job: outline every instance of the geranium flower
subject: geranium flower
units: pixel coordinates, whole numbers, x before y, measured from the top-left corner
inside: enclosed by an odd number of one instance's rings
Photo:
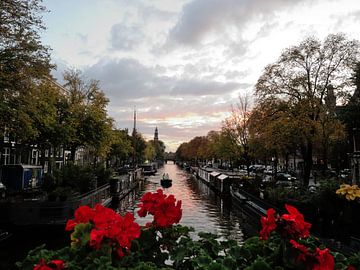
[[[137,213],[140,217],[144,217],[148,214],[154,215],[154,222],[156,226],[163,227],[167,227],[179,222],[182,216],[181,201],[177,201],[173,195],[168,195],[170,196],[165,195],[161,189],[158,189],[156,193],[147,192],[141,199],[141,203],[138,205],[140,208]]]
[[[158,189],[156,193],[154,193],[148,192],[143,195],[140,201],[141,201],[141,203],[137,205],[141,208],[140,209],[137,214],[141,217],[145,217],[148,213],[154,215],[157,208],[158,203],[166,198],[166,196],[167,195],[163,194],[163,190],[159,189]]]
[[[67,222],[66,230],[72,230],[77,224],[90,222],[93,226],[90,232],[90,237],[89,246],[100,250],[102,242],[106,241],[115,248],[118,255],[122,257],[124,256],[123,249],[130,250],[132,240],[140,236],[140,226],[135,221],[133,214],[128,213],[123,217],[113,210],[103,206],[99,203],[92,209],[86,206],[79,207],[75,212],[75,219]]]
[[[307,247],[299,243],[292,239],[291,238],[290,242],[293,247],[297,250],[299,251],[298,258],[297,256],[297,261],[301,261],[305,262],[306,260],[306,256],[308,255],[308,251],[309,252]]]
[[[89,244],[91,247],[95,247],[95,249],[100,249],[101,243],[103,240],[106,233],[104,230],[92,229],[90,233],[90,242]]]
[[[312,269],[315,270],[333,270],[335,265],[334,258],[330,253],[330,251],[327,247],[323,250],[316,248],[315,255],[315,256],[318,261],[318,263],[314,265]]]
[[[310,234],[309,229],[311,228],[311,224],[307,222],[306,223],[303,216],[295,207],[286,204],[285,207],[287,210],[289,214],[284,214],[280,217],[286,222],[284,229],[285,231],[280,233],[283,233],[290,238],[294,239],[303,238],[307,238]]]
[[[64,269],[64,261],[60,260],[53,260],[46,264],[44,259],[41,259],[39,264],[34,266],[33,270],[60,270]]]
[[[154,215],[154,220],[157,225],[161,227],[167,227],[179,222],[182,216],[181,201],[176,202],[176,200],[173,195],[171,195],[166,198],[158,203],[157,208]]]
[[[267,217],[261,217],[261,220],[262,228],[260,232],[260,238],[263,240],[267,240],[269,237],[271,232],[275,230],[277,226],[276,223],[276,211],[272,208],[271,208],[267,210]]]
[[[80,206],[79,208],[75,210],[74,216],[74,220],[68,220],[66,226],[65,230],[68,231],[69,231],[73,230],[76,225],[82,223],[86,223],[93,219],[93,218],[95,214],[94,210],[87,206]]]

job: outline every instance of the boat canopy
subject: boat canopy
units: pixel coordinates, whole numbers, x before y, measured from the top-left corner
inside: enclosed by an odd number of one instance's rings
[[[221,180],[223,180],[227,178],[229,178],[229,176],[224,174],[222,174],[217,177],[217,178]]]
[[[214,171],[210,173],[210,175],[216,177],[220,175],[221,173]]]

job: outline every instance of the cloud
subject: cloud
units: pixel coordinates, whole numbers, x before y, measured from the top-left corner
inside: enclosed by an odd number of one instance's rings
[[[114,50],[118,50],[129,51],[134,49],[143,40],[144,36],[140,27],[136,26],[126,26],[122,24],[116,24],[111,27],[111,39],[110,37],[111,48]]]
[[[210,79],[203,79],[196,75],[190,78],[185,77],[169,76],[161,75],[165,68],[158,66],[153,68],[145,66],[135,59],[124,58],[122,59],[104,59],[89,68],[85,69],[84,74],[86,77],[100,80],[102,87],[107,95],[117,103],[122,104],[135,99],[141,98],[165,96],[193,96],[222,95],[237,90],[245,85],[235,82],[222,82]]]
[[[233,25],[239,30],[243,30],[248,23],[255,19],[268,19],[274,16],[276,12],[283,9],[301,2],[301,0],[290,1],[286,0],[209,0],[205,1],[201,0],[194,0],[185,5],[179,19],[169,32],[169,40],[174,41],[180,44],[191,45],[200,44],[204,37],[212,32],[220,33],[224,30],[226,26]]]

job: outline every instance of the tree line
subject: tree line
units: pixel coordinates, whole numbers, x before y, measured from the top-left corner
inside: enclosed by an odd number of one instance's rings
[[[327,36],[323,42],[314,37],[308,37],[299,44],[288,48],[284,50],[277,61],[265,67],[255,86],[254,95],[244,94],[240,96],[238,102],[233,106],[230,116],[224,120],[220,131],[211,131],[206,136],[193,138],[191,141],[181,144],[177,150],[177,157],[184,160],[198,159],[202,160],[219,159],[230,161],[247,166],[257,161],[264,162],[271,160],[276,165],[280,157],[284,158],[287,166],[289,156],[299,153],[303,160],[303,173],[304,185],[307,185],[313,168],[313,158],[317,156],[325,170],[328,166],[329,159],[333,159],[333,163],[339,165],[341,157],[347,160],[346,152],[351,152],[349,141],[356,127],[360,127],[360,82],[359,41],[347,39],[344,34],[332,34]]]

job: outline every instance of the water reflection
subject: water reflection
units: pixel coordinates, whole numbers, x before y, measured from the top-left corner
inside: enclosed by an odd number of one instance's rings
[[[251,218],[241,211],[232,207],[230,197],[220,198],[203,183],[173,164],[166,164],[160,169],[156,175],[148,178],[137,191],[132,192],[126,200],[122,201],[117,207],[119,212],[123,213],[127,211],[133,212],[136,217],[138,223],[144,224],[153,218],[141,218],[137,216],[136,211],[138,210],[137,206],[139,199],[144,193],[149,191],[154,192],[158,189],[163,189],[165,194],[173,194],[178,200],[182,200],[183,216],[180,223],[183,225],[193,227],[196,232],[203,231],[215,233],[231,239],[236,240],[241,243],[245,237],[255,234],[257,229],[257,221],[252,220]],[[173,182],[171,187],[167,188],[161,187],[160,180],[163,173],[168,173]]]

